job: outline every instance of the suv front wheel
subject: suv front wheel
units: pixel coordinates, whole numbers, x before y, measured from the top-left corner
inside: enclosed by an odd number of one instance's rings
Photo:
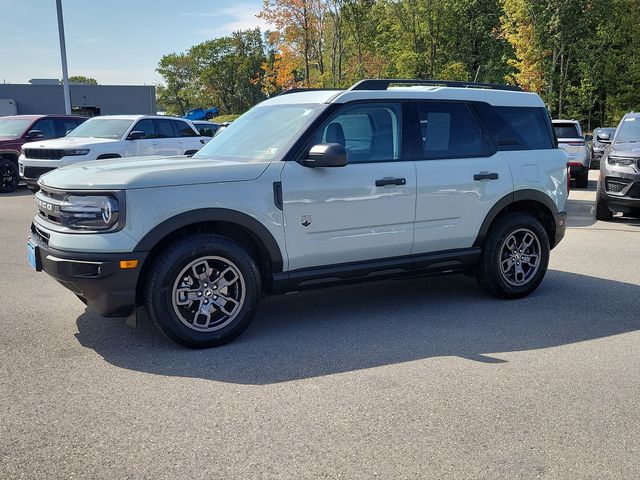
[[[158,256],[152,265],[146,282],[145,305],[149,316],[168,337],[186,346],[197,348],[218,346],[233,340],[247,328],[253,318],[261,296],[261,285],[259,271],[253,259],[242,247],[232,240],[215,234],[196,234],[173,243]]]
[[[541,282],[547,270],[550,249],[548,235],[539,220],[530,214],[519,212],[514,212],[501,217],[490,230],[483,249],[477,275],[478,282],[487,292],[498,297],[512,299],[525,297],[535,290]]]
[[[0,158],[0,193],[8,193],[14,191],[17,187],[19,183],[19,173],[17,163],[7,158]]]

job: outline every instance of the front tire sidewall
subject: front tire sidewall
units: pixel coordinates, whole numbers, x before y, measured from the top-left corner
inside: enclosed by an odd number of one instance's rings
[[[547,270],[550,254],[549,238],[542,224],[534,216],[524,213],[513,213],[505,216],[494,226],[490,232],[481,255],[481,261],[479,275],[479,280],[482,287],[490,293],[499,297],[513,299],[525,297],[535,290],[541,283]],[[502,246],[505,239],[515,231],[520,229],[528,229],[536,236],[540,245],[540,265],[530,280],[524,285],[516,286],[508,283],[502,276],[500,263]]]
[[[261,296],[260,279],[257,267],[251,257],[236,243],[226,238],[215,235],[202,235],[197,238],[182,240],[163,252],[152,267],[147,288],[145,305],[150,316],[165,334],[175,341],[189,347],[198,348],[217,346],[229,342],[241,334],[248,326],[253,318]],[[194,260],[208,256],[216,256],[224,258],[234,263],[244,280],[245,294],[244,302],[237,316],[226,326],[218,330],[207,332],[195,331],[185,325],[175,313],[172,302],[173,288],[177,277],[184,267]]]

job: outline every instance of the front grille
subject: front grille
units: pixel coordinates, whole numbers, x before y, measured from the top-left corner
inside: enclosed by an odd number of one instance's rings
[[[628,197],[636,199],[640,199],[640,183],[636,181],[632,186],[627,193]]]
[[[28,148],[23,150],[26,158],[35,159],[46,159],[57,160],[61,159],[64,155],[64,150],[58,149],[38,149]]]
[[[42,175],[54,169],[49,167],[36,167],[24,166],[22,174],[25,178],[32,179],[37,179]]]
[[[60,225],[62,225],[62,222],[60,214],[60,207],[64,201],[64,197],[62,194],[49,190],[45,187],[40,189],[35,195],[36,204],[38,208],[40,217],[50,222]]]
[[[620,193],[624,188],[628,186],[631,181],[627,179],[621,178],[611,178],[607,177],[605,183],[606,187],[606,191],[612,193]]]

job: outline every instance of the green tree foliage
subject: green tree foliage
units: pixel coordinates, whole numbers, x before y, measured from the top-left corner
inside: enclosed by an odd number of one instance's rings
[[[258,102],[265,98],[262,92],[262,77],[264,73],[261,67],[266,60],[267,51],[259,29],[235,32],[232,36],[214,39],[195,45],[185,53],[174,53],[163,56],[160,61],[157,70],[164,78],[164,84],[158,86],[158,104],[169,113],[183,115],[191,108],[217,106],[224,114],[235,114],[242,113]]]
[[[614,125],[625,112],[640,108],[640,25],[637,19],[640,8],[640,0],[265,0],[260,16],[270,22],[274,30],[263,35],[257,30],[239,32],[229,37],[214,39],[192,47],[187,53],[163,56],[158,69],[165,79],[158,93],[160,102],[169,112],[180,113],[191,107],[215,104],[225,113],[240,113],[265,97],[293,87],[346,87],[363,78],[425,78],[517,84],[526,90],[540,94],[554,117],[570,117],[580,120],[587,129],[603,125]]]
[[[98,85],[98,83],[96,79],[89,77],[79,75],[69,76],[69,82],[72,83],[83,83],[93,85]]]

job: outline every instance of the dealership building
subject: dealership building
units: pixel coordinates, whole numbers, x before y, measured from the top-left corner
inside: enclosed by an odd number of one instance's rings
[[[123,114],[157,114],[157,107],[155,86],[113,85],[94,85],[82,83],[70,83],[70,91],[72,110],[74,114],[89,116]],[[34,79],[28,84],[0,84],[0,115],[23,114],[65,114],[63,87],[57,79]]]

